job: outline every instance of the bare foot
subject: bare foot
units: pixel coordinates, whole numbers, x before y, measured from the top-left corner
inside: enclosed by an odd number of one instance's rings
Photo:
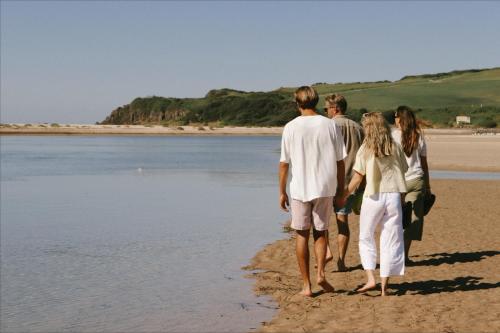
[[[344,260],[338,259],[337,263],[338,271],[341,272],[346,272],[348,270],[343,261]]]
[[[386,289],[382,289],[381,294],[381,296],[390,296],[395,294],[392,292],[390,292]]]
[[[304,286],[302,290],[299,294],[300,295],[306,297],[312,297],[312,292],[311,287],[309,284],[308,286]]]
[[[358,293],[363,293],[367,291],[372,290],[376,288],[376,283],[371,281],[369,281],[361,288],[354,290]]]
[[[335,290],[333,286],[324,278],[320,278],[317,280],[317,284],[326,292],[332,292]]]

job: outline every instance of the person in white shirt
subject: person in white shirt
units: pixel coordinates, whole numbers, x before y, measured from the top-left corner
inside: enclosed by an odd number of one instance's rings
[[[405,175],[408,192],[404,200],[412,203],[412,209],[411,224],[404,230],[405,246],[405,257],[406,265],[410,265],[413,263],[409,258],[410,247],[413,240],[421,241],[423,232],[424,216],[424,202],[425,196],[431,193],[427,160],[427,150],[426,143],[414,114],[410,108],[406,106],[399,106],[395,113],[395,123],[396,127],[392,132],[392,136],[396,142],[400,144],[404,151],[407,163],[409,167]]]
[[[344,194],[344,198],[351,194],[361,183],[366,176],[366,187],[364,192],[360,215],[359,250],[362,264],[367,276],[367,282],[356,291],[360,293],[375,289],[376,285],[374,273],[377,261],[377,255],[376,242],[374,236],[376,227],[381,224],[380,241],[380,271],[382,296],[386,295],[389,277],[395,275],[403,275],[405,267],[402,216],[402,198],[407,189],[404,175],[408,167],[402,148],[391,138],[391,130],[381,113],[374,112],[363,115],[362,122],[365,138],[356,156],[356,160],[353,168],[355,172]]]
[[[311,225],[313,227],[314,249],[317,262],[317,284],[326,291],[331,293],[334,289],[325,278],[324,270],[327,246],[325,233],[328,229],[330,218],[332,214],[334,197],[339,189],[337,200],[340,206],[344,205],[340,200],[340,195],[344,187],[344,164],[343,160],[346,156],[345,148],[342,135],[336,124],[329,119],[316,113],[315,109],[319,99],[316,91],[312,87],[304,86],[297,89],[295,93],[295,100],[299,111],[301,115],[286,124],[282,135],[281,152],[279,171],[280,207],[286,211],[291,208],[292,221],[291,227],[297,231],[296,246],[296,254],[303,282],[302,295],[307,296],[312,296],[309,268],[309,256],[308,243]],[[290,185],[291,203],[286,190],[287,181],[290,165],[292,175]]]

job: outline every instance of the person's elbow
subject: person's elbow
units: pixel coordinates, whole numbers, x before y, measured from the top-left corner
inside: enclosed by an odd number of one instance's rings
[[[279,169],[280,173],[284,173],[288,172],[289,168],[289,163],[285,162],[281,162],[281,160],[279,164]]]
[[[288,162],[280,161],[279,166],[281,168],[287,168],[289,167],[289,163]]]

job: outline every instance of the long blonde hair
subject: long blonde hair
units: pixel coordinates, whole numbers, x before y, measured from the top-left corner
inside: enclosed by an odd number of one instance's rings
[[[365,146],[369,152],[373,153],[377,157],[382,157],[391,155],[393,150],[393,141],[388,123],[380,112],[371,112],[363,115],[361,122],[363,126],[365,136],[364,141]]]

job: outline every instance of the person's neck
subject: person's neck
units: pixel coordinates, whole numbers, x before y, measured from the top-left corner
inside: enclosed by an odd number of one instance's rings
[[[345,114],[338,112],[339,113],[335,113],[333,116],[333,118],[341,116],[345,116]]]
[[[314,109],[300,109],[301,115],[302,116],[313,116],[318,115]]]

